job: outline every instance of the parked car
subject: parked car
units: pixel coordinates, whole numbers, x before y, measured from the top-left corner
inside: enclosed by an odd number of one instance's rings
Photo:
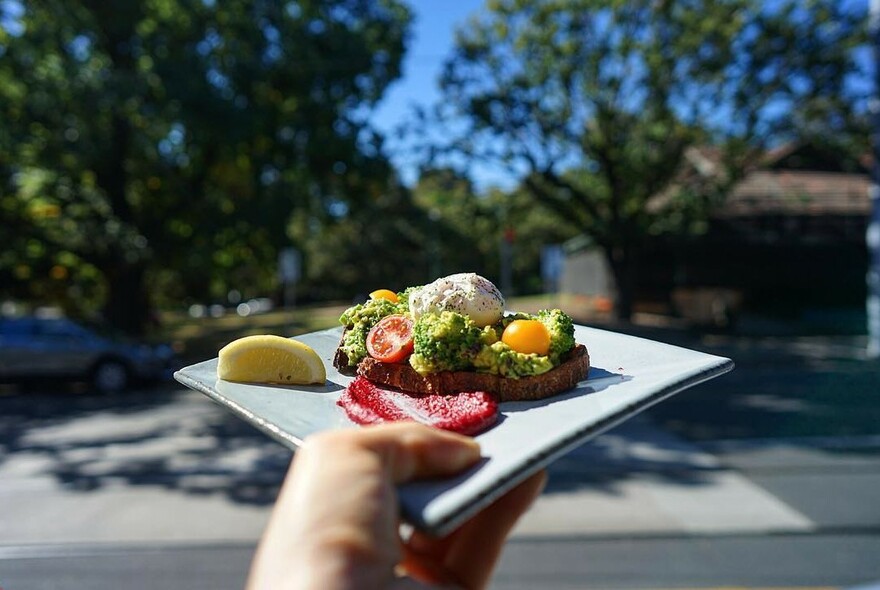
[[[170,377],[174,367],[174,353],[170,346],[133,342],[62,317],[26,317],[0,318],[0,379],[5,382],[55,378],[89,381],[98,392],[109,393],[122,391],[138,380],[156,380]]]

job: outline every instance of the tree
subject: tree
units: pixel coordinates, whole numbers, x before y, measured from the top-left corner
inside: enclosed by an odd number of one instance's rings
[[[431,252],[429,238],[432,224],[425,211],[414,204],[410,193],[404,186],[392,185],[354,203],[323,223],[315,224],[310,216],[304,213],[295,215],[292,233],[303,246],[304,255],[312,261],[303,280],[305,296],[311,299],[350,301],[354,298],[362,298],[375,289],[384,288],[399,291],[409,286],[427,283],[431,266]]]
[[[160,298],[211,297],[231,286],[268,291],[273,283],[277,251],[291,244],[291,217],[296,211],[321,223],[348,201],[379,192],[390,180],[390,167],[381,152],[381,139],[371,132],[365,118],[388,84],[397,77],[410,21],[409,11],[397,0],[344,0],[281,2],[266,0],[157,0],[152,2],[39,0],[23,3],[13,1],[0,4],[0,203],[4,222],[4,243],[25,244],[26,249],[0,258],[0,274],[13,280],[15,290],[32,292],[47,268],[76,282],[90,281],[109,321],[129,331],[141,331],[152,307]]]
[[[526,191],[519,190],[509,191],[493,188],[483,193],[478,193],[472,182],[464,175],[451,168],[424,169],[412,190],[414,203],[424,211],[429,223],[428,249],[431,253],[431,277],[458,272],[477,272],[495,281],[501,287],[506,277],[512,283],[504,286],[506,295],[536,293],[543,289],[541,270],[542,247],[549,245],[558,245],[574,235],[571,228],[562,227],[542,205],[534,203]],[[505,263],[510,267],[502,271]]]
[[[427,237],[428,248],[431,253],[430,262],[430,274],[431,280],[440,276],[461,272],[475,272],[488,276],[496,274],[497,245],[494,241],[500,221],[496,210],[490,207],[486,200],[479,197],[469,179],[448,168],[423,170],[412,190],[415,204],[423,210],[429,222]]]
[[[424,284],[443,275],[460,272],[477,272],[490,277],[497,273],[497,244],[494,240],[500,220],[492,204],[475,193],[469,180],[448,169],[424,171],[412,189],[403,186],[391,187],[370,198],[358,201],[336,218],[320,227],[310,228],[306,218],[298,218],[296,231],[313,261],[307,280],[311,297],[323,299],[349,299],[354,295],[362,296],[379,287],[401,290],[409,286]]]
[[[744,0],[645,1],[613,0],[494,0],[459,32],[455,54],[447,61],[438,115],[452,139],[440,149],[430,146],[433,152],[502,164],[518,177],[531,196],[555,212],[558,220],[590,236],[604,253],[617,284],[617,315],[629,319],[639,256],[654,235],[668,231],[682,232],[704,217],[748,165],[766,147],[793,135],[849,133],[863,108],[867,85],[860,83],[856,49],[864,43],[864,6],[832,0],[763,2]],[[692,147],[706,144],[721,150],[722,169],[694,159]]]
[[[493,235],[496,249],[499,243],[503,243],[503,249],[507,252],[512,293],[519,295],[541,293],[547,288],[542,266],[543,251],[547,247],[561,247],[563,243],[577,235],[577,231],[572,224],[560,223],[554,212],[535,200],[527,189],[519,188],[508,192],[495,188],[488,191],[484,198],[488,207],[497,212],[498,225]]]

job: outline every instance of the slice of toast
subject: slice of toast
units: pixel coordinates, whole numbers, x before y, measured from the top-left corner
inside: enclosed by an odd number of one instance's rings
[[[543,374],[517,378],[503,377],[499,375],[469,371],[444,371],[423,376],[417,372],[407,363],[384,363],[370,357],[365,358],[357,365],[357,373],[375,383],[414,393],[447,395],[467,391],[483,391],[493,394],[499,402],[540,400],[572,388],[587,377],[590,366],[589,355],[585,345],[577,344],[565,357],[560,365]],[[343,372],[353,372],[344,353],[338,349],[333,365]]]

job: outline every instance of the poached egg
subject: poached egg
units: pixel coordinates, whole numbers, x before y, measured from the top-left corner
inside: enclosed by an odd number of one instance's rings
[[[411,292],[409,296],[410,311],[415,319],[426,313],[439,313],[443,311],[453,311],[470,317],[476,325],[482,327],[496,323],[502,318],[504,310],[504,299],[499,289],[489,280],[475,273],[459,273],[440,278]]]

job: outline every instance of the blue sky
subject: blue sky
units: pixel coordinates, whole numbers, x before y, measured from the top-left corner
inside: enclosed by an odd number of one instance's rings
[[[481,9],[484,0],[408,0],[415,16],[410,44],[404,58],[402,78],[391,85],[373,117],[373,122],[381,130],[388,132],[401,122],[413,104],[427,106],[434,103],[438,98],[437,82],[443,62],[452,52],[455,28],[466,20],[468,16]]]
[[[414,16],[411,41],[403,62],[402,77],[387,90],[385,96],[372,117],[373,124],[388,135],[412,113],[413,105],[429,107],[439,99],[437,84],[444,60],[450,56],[454,43],[455,29],[473,14],[481,11],[485,0],[409,0]],[[474,181],[480,189],[493,185],[511,186],[512,180],[490,169],[477,167],[473,171]],[[404,154],[390,153],[391,158],[401,174],[403,181],[408,184],[414,182],[416,172]]]

